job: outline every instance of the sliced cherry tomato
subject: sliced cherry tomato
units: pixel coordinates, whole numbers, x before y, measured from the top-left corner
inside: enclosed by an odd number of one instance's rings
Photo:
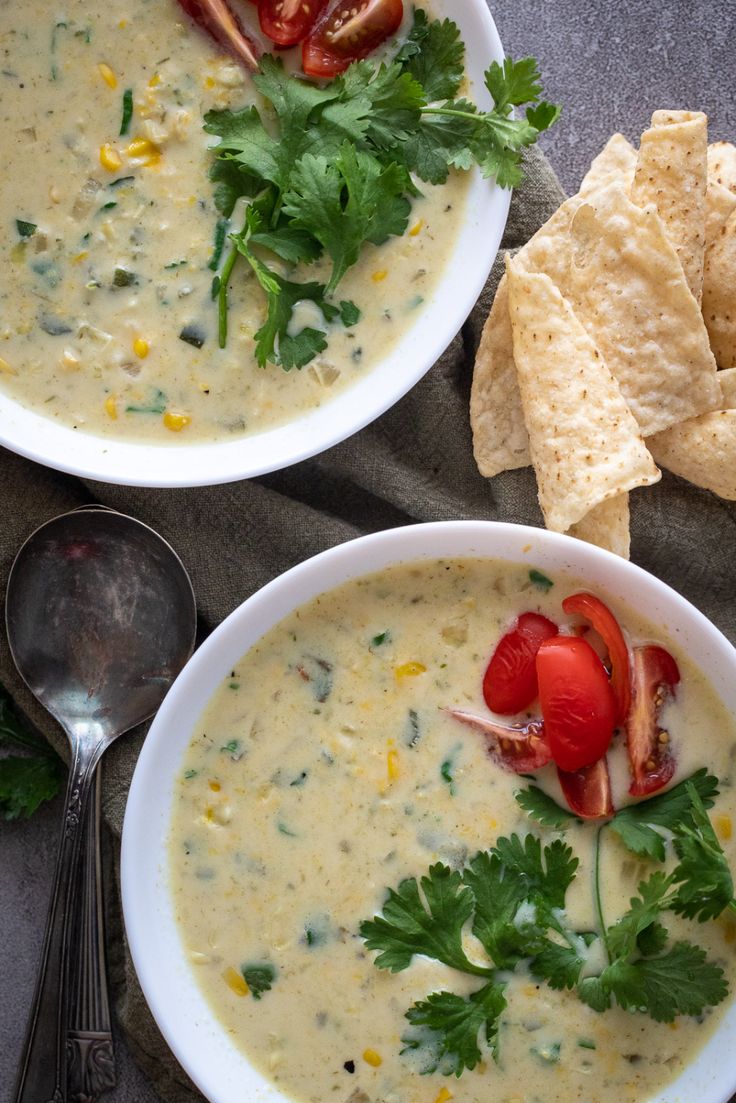
[[[665,702],[674,695],[680,676],[677,663],[665,649],[656,645],[645,645],[633,649],[633,701],[627,726],[627,748],[632,779],[629,791],[634,796],[649,795],[664,787],[672,778],[676,763],[670,745],[668,732],[660,726],[659,717]]]
[[[304,40],[327,5],[328,0],[258,0],[258,12],[261,29],[273,42],[280,46],[285,47],[296,45]]]
[[[606,670],[592,647],[583,638],[559,636],[541,643],[536,660],[541,709],[546,735],[555,763],[565,771],[573,772],[593,764],[605,754],[612,739],[616,717],[616,704]]]
[[[514,627],[501,638],[490,660],[483,679],[483,694],[485,702],[492,711],[502,715],[513,715],[530,705],[538,693],[536,666],[535,661],[537,652],[542,642],[557,635],[558,630],[555,624],[540,614],[526,613],[520,615]]]
[[[570,773],[558,768],[558,776],[563,793],[571,811],[582,818],[589,819],[599,819],[613,815],[614,810],[611,793],[610,779],[606,755],[589,766]]]
[[[631,701],[631,685],[629,652],[621,629],[615,617],[604,603],[591,593],[581,592],[565,598],[562,604],[564,612],[569,615],[577,614],[586,618],[602,638],[607,648],[611,664],[611,682],[617,706],[617,723],[623,724],[629,712]]]
[[[519,774],[529,773],[548,764],[552,758],[550,748],[544,733],[543,721],[532,721],[522,726],[506,726],[461,710],[447,710],[451,716],[460,722],[475,729],[485,735],[487,751],[497,764],[506,769]]]
[[[305,74],[317,77],[330,78],[343,71],[354,61],[368,55],[399,29],[403,18],[403,0],[338,0],[318,20],[302,47],[302,66]]]
[[[259,53],[258,47],[243,30],[237,18],[225,0],[179,0],[180,5],[187,14],[213,37],[218,44],[231,52],[251,70],[257,70]]]

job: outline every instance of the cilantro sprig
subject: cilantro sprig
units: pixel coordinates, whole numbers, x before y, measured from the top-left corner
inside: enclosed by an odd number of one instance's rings
[[[53,798],[61,787],[63,779],[63,767],[61,761],[48,744],[24,723],[13,709],[5,692],[0,688],[0,747],[20,747],[27,753],[21,754],[10,754],[0,757],[0,811],[7,820],[31,816],[42,803]]]
[[[732,874],[707,812],[717,796],[717,779],[702,769],[669,791],[620,811],[608,824],[598,827],[595,851],[597,929],[576,931],[566,916],[566,896],[577,874],[578,861],[569,845],[557,837],[545,846],[536,835],[501,837],[491,849],[476,854],[461,871],[436,863],[424,878],[404,880],[396,891],[389,889],[383,912],[359,926],[367,948],[378,952],[374,965],[395,972],[409,968],[414,957],[421,954],[486,982],[465,998],[450,991],[433,992],[405,1012],[411,1028],[404,1036],[402,1053],[413,1052],[419,1056],[421,1071],[460,1075],[483,1059],[482,1047],[497,1059],[499,1026],[507,1005],[506,974],[524,962],[534,976],[554,989],[570,989],[591,1009],[602,1013],[614,1005],[669,1023],[679,1015],[697,1015],[725,999],[728,991],[723,971],[698,944],[685,940],[671,941],[665,918],[668,911],[703,924],[736,907]],[[605,923],[598,887],[602,841],[610,830],[636,855],[667,864],[642,880],[626,911],[611,925]],[[517,794],[517,801],[532,818],[559,832],[576,819],[533,785]],[[477,942],[478,954],[470,954],[465,933],[469,929]]]
[[[347,315],[331,301],[338,285],[367,243],[378,246],[407,230],[412,198],[420,194],[416,181],[442,185],[452,169],[466,170],[477,164],[485,177],[494,177],[503,188],[520,183],[522,151],[558,119],[560,109],[542,100],[536,61],[530,58],[491,64],[484,77],[495,106],[488,112],[459,95],[464,76],[464,47],[458,28],[451,20],[431,21],[418,9],[408,38],[392,62],[358,61],[329,83],[320,86],[285,71],[282,61],[266,54],[253,80],[265,106],[208,112],[204,130],[218,138],[211,170],[216,208],[228,220],[244,206],[240,227],[229,234],[231,247],[213,284],[213,296],[218,302],[220,346],[227,344],[228,285],[240,256],[248,262],[266,297],[267,321],[255,336],[258,364],[275,363],[287,370],[304,366],[326,347],[325,329]],[[292,279],[290,268],[307,268],[324,257],[332,264],[328,281]],[[304,300],[315,303],[321,316],[313,326],[298,329],[293,323],[295,307]],[[528,104],[524,115],[517,118],[513,109]],[[352,303],[349,318],[359,311]]]

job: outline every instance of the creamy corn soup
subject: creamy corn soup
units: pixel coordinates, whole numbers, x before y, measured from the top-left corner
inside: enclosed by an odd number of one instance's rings
[[[329,326],[327,351],[301,371],[256,365],[253,336],[265,319],[264,297],[244,262],[235,269],[231,286],[227,348],[218,348],[217,307],[210,296],[220,239],[233,227],[219,220],[208,175],[213,141],[202,131],[203,115],[212,108],[240,108],[257,100],[247,72],[186,19],[175,0],[109,0],[105,3],[0,0],[0,138],[4,167],[0,177],[0,390],[57,422],[96,434],[164,443],[171,440],[219,440],[276,426],[318,407],[373,368],[407,328],[420,318],[424,301],[437,280],[463,214],[466,180],[454,174],[444,187],[423,187],[424,197],[414,199],[408,234],[379,247],[369,246],[338,288],[337,300],[354,300],[363,313],[355,327]],[[320,315],[305,307],[299,323],[325,328]],[[330,269],[317,267],[307,278],[324,280]]]
[[[449,706],[488,714],[481,695],[482,673],[498,638],[521,611],[540,611],[561,623],[561,598],[582,587],[561,575],[547,594],[539,591],[523,567],[495,561],[450,560],[404,565],[350,582],[303,606],[266,634],[229,674],[199,720],[177,780],[170,839],[171,885],[183,943],[202,991],[235,1043],[288,1097],[313,1103],[332,1098],[344,1103],[571,1103],[591,1100],[644,1101],[681,1071],[718,1020],[721,1008],[669,1024],[616,1008],[598,1014],[568,991],[555,991],[521,967],[507,976],[507,1010],[501,1014],[498,1063],[488,1057],[458,1079],[423,1072],[413,1053],[400,1054],[409,1006],[444,988],[465,997],[479,986],[476,979],[420,956],[398,974],[378,969],[359,932],[360,922],[382,911],[387,888],[423,874],[438,860],[456,870],[503,835],[535,833],[548,842],[557,835],[530,822],[513,798],[523,779],[500,770],[487,754],[483,739],[442,711]],[[683,674],[676,698],[663,715],[678,761],[676,781],[704,765],[720,778],[721,794],[712,814],[732,863],[736,848],[729,835],[736,732],[731,718],[695,665],[654,626],[612,602],[632,642],[656,641],[670,646]],[[640,880],[657,866],[635,859],[608,830],[603,853],[603,912],[609,925],[623,913]],[[582,863],[567,898],[568,917],[576,929],[595,929],[591,857],[597,826],[576,824],[564,836]],[[702,946],[733,982],[735,923],[725,919],[703,925],[666,914],[671,939],[689,938]],[[615,802],[625,802],[629,775],[622,746],[610,753]],[[273,978],[270,991],[249,991],[243,972],[264,967]],[[562,801],[550,766],[538,778]],[[475,942],[470,955],[483,961],[483,950]]]

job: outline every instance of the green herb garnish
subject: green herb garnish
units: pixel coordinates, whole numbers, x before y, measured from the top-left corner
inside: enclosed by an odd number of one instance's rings
[[[610,828],[636,853],[665,860],[664,841],[655,826],[670,832],[675,863],[669,871],[657,870],[641,883],[628,909],[614,924],[606,925],[596,887],[596,930],[575,930],[565,912],[567,892],[576,877],[578,861],[570,847],[557,838],[545,847],[537,836],[500,838],[492,849],[478,854],[460,871],[436,863],[419,883],[412,878],[389,890],[382,914],[359,925],[368,950],[377,951],[375,966],[397,972],[409,967],[415,955],[423,955],[465,973],[484,978],[485,984],[465,999],[445,990],[417,1003],[405,1013],[414,1030],[403,1037],[404,1051],[420,1051],[422,1071],[459,1075],[482,1059],[479,1036],[492,1056],[496,1057],[499,1023],[506,1006],[503,975],[525,961],[533,975],[556,989],[570,989],[591,1008],[602,1013],[613,1005],[668,1023],[678,1015],[699,1015],[728,995],[723,970],[696,944],[683,940],[672,943],[663,919],[669,911],[702,923],[715,919],[726,909],[736,911],[731,873],[706,810],[717,794],[717,780],[702,770],[668,792],[624,810],[598,830],[596,845],[596,886],[603,834]],[[534,787],[516,795],[519,802],[532,817],[558,829],[575,819]],[[485,964],[467,959],[462,933],[467,923],[488,957]],[[561,1042],[533,1051],[546,1063],[557,1063]],[[580,1037],[576,1045],[593,1050],[596,1043]],[[597,975],[590,972],[591,962],[605,960]]]
[[[451,168],[466,170],[477,164],[484,176],[495,177],[503,188],[520,182],[522,150],[557,119],[560,109],[540,100],[539,76],[534,59],[491,64],[484,77],[496,106],[487,113],[465,99],[456,99],[464,76],[464,47],[457,26],[449,20],[431,22],[418,10],[410,36],[392,62],[358,61],[333,80],[321,86],[286,72],[281,61],[267,54],[252,82],[269,107],[267,123],[256,107],[208,112],[204,130],[220,138],[211,172],[216,207],[227,220],[240,198],[248,200],[242,230],[229,234],[230,248],[217,289],[220,346],[227,342],[228,282],[241,255],[248,262],[267,299],[268,320],[256,335],[256,354],[261,367],[269,361],[288,369],[305,365],[326,347],[325,329],[340,319],[345,326],[355,325],[360,315],[355,304],[332,305],[332,297],[346,271],[355,264],[365,243],[379,245],[407,229],[412,198],[419,194],[414,177],[432,184],[445,183]],[[332,264],[327,283],[291,280],[264,259],[264,249],[290,265],[307,266],[325,255]],[[320,311],[314,324],[294,333],[292,320],[295,307],[307,299]],[[219,267],[219,220],[211,268]],[[513,117],[513,108],[530,103],[523,118]]]
[[[0,810],[6,820],[30,817],[42,803],[53,798],[61,788],[64,772],[61,761],[46,741],[31,731],[14,710],[5,692],[0,688],[0,746],[21,747],[26,752],[22,755],[13,754],[0,758]]]
[[[241,966],[242,975],[254,999],[259,1000],[265,992],[270,991],[276,976],[275,968],[266,962],[256,964],[248,964]]]
[[[131,88],[128,88],[123,91],[122,103],[121,124],[119,132],[120,137],[128,133],[133,112],[133,93]]]

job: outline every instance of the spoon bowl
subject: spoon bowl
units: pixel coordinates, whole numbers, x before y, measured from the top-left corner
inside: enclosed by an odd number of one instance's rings
[[[8,584],[6,614],[10,648],[18,670],[36,697],[70,735],[92,730],[112,739],[152,716],[192,649],[194,637],[194,600],[190,581],[178,557],[167,543],[145,524],[116,512],[84,509],[56,518],[35,531],[20,550],[13,565]]]
[[[38,528],[20,549],[10,571],[6,597],[7,634],[13,659],[27,686],[66,732],[71,752],[65,814],[37,985],[14,1098],[16,1103],[63,1103],[67,1098],[93,1100],[116,1082],[104,963],[98,832],[99,802],[94,772],[103,751],[119,736],[152,716],[195,646],[196,614],[191,582],[177,554],[154,530],[131,517],[91,506],[58,517]]]

